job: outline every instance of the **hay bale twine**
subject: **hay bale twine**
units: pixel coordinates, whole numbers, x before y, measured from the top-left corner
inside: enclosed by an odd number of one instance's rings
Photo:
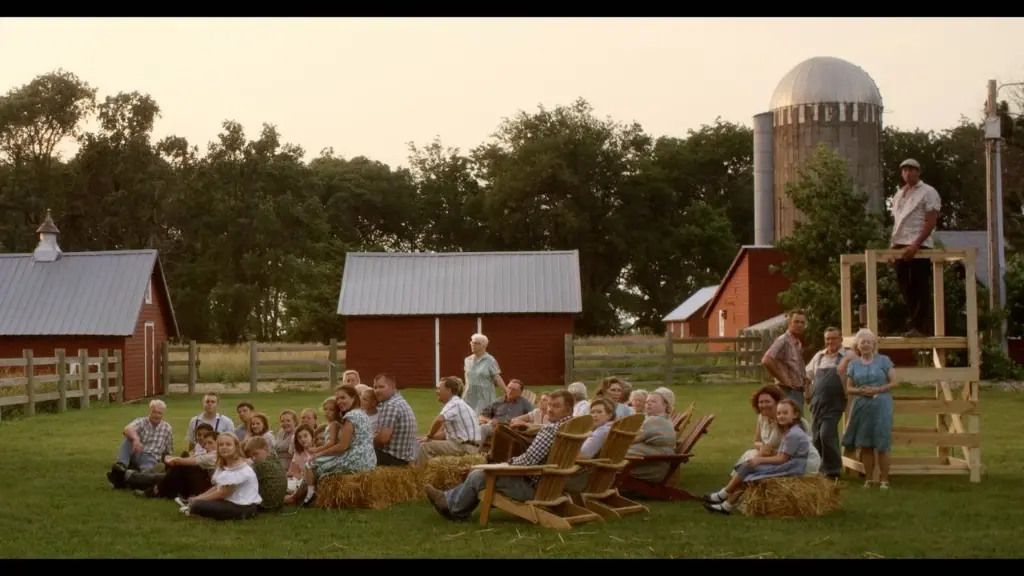
[[[455,487],[462,483],[471,470],[473,466],[486,463],[486,456],[482,454],[477,455],[443,456],[431,458],[427,461],[423,473],[423,482],[439,490],[447,490]]]
[[[770,478],[748,484],[741,500],[740,510],[745,516],[794,517],[822,516],[839,508],[841,501],[841,486],[839,482],[818,475],[810,476]]]
[[[370,471],[354,475],[339,475],[322,478],[318,482],[316,506],[320,508],[355,508],[379,510],[401,503],[425,497],[423,489],[422,475],[423,469],[415,466],[382,466]]]

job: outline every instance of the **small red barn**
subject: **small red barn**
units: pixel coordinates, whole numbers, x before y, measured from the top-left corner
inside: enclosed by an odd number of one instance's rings
[[[675,338],[705,338],[708,333],[708,325],[703,313],[708,303],[714,295],[718,287],[717,285],[702,288],[694,293],[675,309],[662,319],[665,324],[665,330]]]
[[[394,373],[400,387],[433,387],[442,376],[464,376],[464,360],[470,353],[470,338],[475,332],[488,336],[488,350],[499,363],[504,379],[518,378],[528,385],[555,385],[564,381],[564,336],[573,332],[574,317],[583,310],[578,251],[542,252],[438,253],[347,253],[337,311],[346,321],[346,367],[360,372],[367,379],[380,372]]]
[[[778,301],[778,295],[789,288],[790,283],[781,272],[781,267],[786,259],[785,254],[777,248],[769,246],[744,246],[740,250],[705,309],[704,313],[709,337],[736,337],[742,329],[782,313],[782,308]],[[708,348],[715,351],[724,351],[728,346],[714,343]]]
[[[139,250],[84,252],[62,252],[57,243],[59,232],[48,212],[46,219],[37,231],[40,241],[35,251],[28,254],[0,254],[0,358],[19,358],[27,348],[37,357],[53,357],[56,349],[64,349],[68,356],[75,356],[80,349],[87,349],[90,357],[98,357],[101,350],[121,350],[123,361],[124,399],[128,400],[166,393],[162,388],[160,352],[163,341],[179,335],[157,250]]]

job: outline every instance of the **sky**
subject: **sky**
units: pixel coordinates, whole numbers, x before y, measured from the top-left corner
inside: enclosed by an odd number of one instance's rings
[[[799,62],[818,55],[843,58],[865,69],[879,86],[885,105],[884,123],[904,129],[942,129],[954,126],[962,115],[979,119],[989,78],[1003,83],[1024,81],[1024,53],[1018,49],[1024,26],[1022,18],[808,19],[642,19],[521,19],[505,18],[259,19],[255,18],[39,19],[0,18],[0,93],[24,84],[38,75],[63,67],[99,89],[99,97],[137,90],[151,95],[163,109],[154,136],[180,135],[204,150],[227,119],[239,121],[253,139],[264,122],[276,125],[284,140],[302,146],[311,158],[328,146],[346,158],[362,155],[395,166],[407,163],[409,141],[424,145],[438,136],[445,145],[467,150],[485,142],[504,117],[587,98],[599,116],[641,124],[650,134],[684,137],[688,131],[720,119],[750,125],[752,116],[765,111],[777,82]]]

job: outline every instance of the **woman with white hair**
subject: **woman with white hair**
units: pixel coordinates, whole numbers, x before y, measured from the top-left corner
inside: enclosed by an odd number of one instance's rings
[[[568,392],[573,395],[575,402],[573,409],[573,417],[575,417],[586,414],[589,407],[588,402],[588,391],[585,382],[575,381],[567,387]]]
[[[627,452],[627,456],[671,455],[675,452],[676,440],[676,432],[669,416],[674,408],[675,398],[674,393],[666,387],[660,387],[648,394],[645,409],[646,417],[640,431]],[[668,462],[648,462],[635,465],[631,470],[631,474],[638,479],[655,482],[664,478],[669,466]]]
[[[890,455],[892,442],[893,402],[891,391],[895,386],[895,376],[894,365],[889,357],[877,353],[877,338],[870,330],[862,329],[855,336],[854,353],[856,357],[849,360],[845,368],[846,388],[847,396],[855,396],[842,443],[847,450],[859,449],[866,476],[865,488],[872,487],[874,468],[878,465],[881,490],[889,488]]]
[[[636,389],[631,392],[629,398],[629,405],[632,407],[635,414],[645,414],[646,406],[646,401],[649,393],[643,389]]]
[[[496,359],[486,351],[489,342],[486,336],[478,333],[472,335],[470,341],[472,354],[465,359],[465,388],[463,399],[478,415],[498,400],[495,391],[495,385],[502,389],[502,394],[507,394],[507,387],[501,376],[501,371]]]

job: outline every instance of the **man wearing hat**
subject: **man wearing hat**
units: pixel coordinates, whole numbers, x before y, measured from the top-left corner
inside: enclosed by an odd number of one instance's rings
[[[922,248],[933,249],[932,233],[936,227],[941,207],[941,199],[936,189],[920,180],[920,164],[914,159],[905,159],[900,166],[904,183],[893,198],[891,211],[894,221],[891,238],[891,248],[903,250],[902,256],[895,263],[898,282],[909,316],[909,332],[904,336],[911,337],[929,334],[929,300],[931,296],[931,262],[926,259],[916,259],[915,254]]]

